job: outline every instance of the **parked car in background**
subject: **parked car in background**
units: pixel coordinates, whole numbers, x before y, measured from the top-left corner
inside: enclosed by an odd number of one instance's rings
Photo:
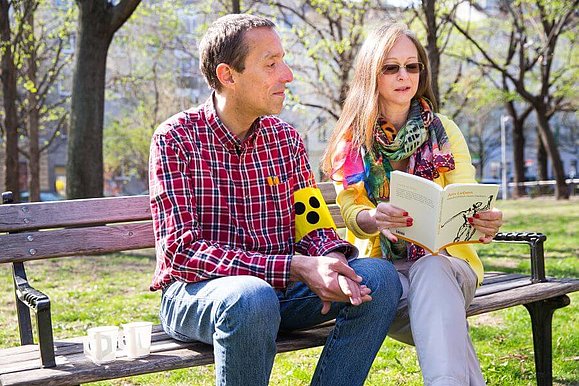
[[[481,180],[480,183],[485,184],[501,184],[501,180],[498,178],[485,178]]]
[[[40,192],[40,201],[44,202],[49,201],[57,201],[62,200],[65,198],[64,197],[55,192],[47,191],[42,191],[44,192]],[[27,191],[22,191],[24,192],[20,192],[20,201],[23,202],[29,202],[29,192]]]

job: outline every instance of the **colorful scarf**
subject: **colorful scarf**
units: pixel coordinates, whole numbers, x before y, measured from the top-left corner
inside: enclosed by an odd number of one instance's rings
[[[369,198],[375,205],[389,200],[389,188],[390,174],[393,169],[389,161],[409,160],[407,172],[431,180],[438,178],[440,174],[455,169],[454,159],[450,149],[450,143],[440,119],[435,115],[426,99],[414,99],[411,104],[406,124],[397,131],[393,125],[381,117],[377,119],[374,130],[374,139],[372,147],[369,151],[365,149],[353,149],[350,142],[341,145],[339,154],[342,158],[336,160],[337,171],[334,175],[340,176],[345,189],[350,185],[363,182]],[[380,243],[383,256],[389,259],[402,259],[415,260],[424,255],[425,251],[420,247],[400,239],[397,243],[390,242],[384,235],[380,233]]]

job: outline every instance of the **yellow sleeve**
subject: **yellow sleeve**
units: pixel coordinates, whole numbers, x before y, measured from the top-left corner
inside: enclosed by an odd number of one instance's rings
[[[476,182],[475,177],[475,169],[473,165],[467,143],[461,131],[455,123],[444,115],[437,114],[443,124],[451,146],[451,151],[453,155],[455,163],[455,169],[443,174],[444,181],[434,181],[444,186],[445,186],[451,183],[472,183]]]
[[[337,197],[337,202],[340,208],[341,214],[345,222],[347,228],[353,233],[356,238],[367,239],[375,237],[378,233],[377,232],[370,234],[363,231],[359,226],[357,222],[357,215],[363,210],[370,210],[376,207],[369,199],[362,182],[350,186],[346,189],[343,189],[343,185],[340,183],[336,183]]]

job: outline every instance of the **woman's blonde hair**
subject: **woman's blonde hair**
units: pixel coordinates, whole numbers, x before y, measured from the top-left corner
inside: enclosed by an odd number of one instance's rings
[[[377,79],[381,74],[382,68],[389,53],[396,42],[402,36],[406,36],[413,42],[417,49],[419,61],[424,64],[424,70],[420,73],[418,89],[415,96],[427,98],[431,102],[434,111],[437,111],[437,105],[432,89],[430,67],[426,51],[415,35],[404,23],[388,22],[372,32],[366,39],[357,56],[354,67],[354,73],[346,99],[340,117],[332,134],[327,148],[321,160],[321,167],[324,172],[331,176],[335,171],[332,165],[338,150],[338,144],[344,140],[352,141],[352,147],[358,149],[364,146],[371,149],[374,126],[379,112]]]

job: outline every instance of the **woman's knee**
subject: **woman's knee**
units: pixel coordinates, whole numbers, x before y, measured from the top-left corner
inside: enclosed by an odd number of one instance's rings
[[[453,271],[448,257],[440,255],[426,255],[415,262],[411,267],[409,271],[409,278],[411,282],[422,277],[429,277],[429,281],[436,280],[436,278],[445,277],[453,277]]]

